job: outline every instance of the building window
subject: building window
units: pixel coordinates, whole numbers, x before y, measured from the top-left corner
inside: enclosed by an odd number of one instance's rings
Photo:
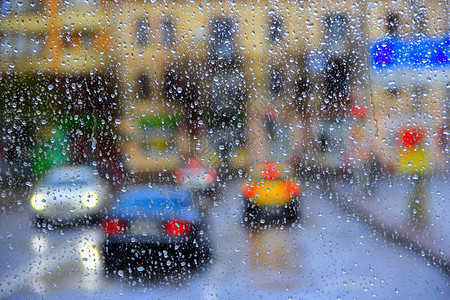
[[[388,36],[392,37],[396,37],[399,35],[400,27],[400,16],[397,14],[399,13],[391,13],[387,15],[386,20],[386,29]]]
[[[80,31],[81,40],[81,44],[84,49],[90,49],[92,46],[93,35],[92,32],[88,31],[82,31],[81,33]]]
[[[150,36],[150,24],[148,20],[144,18],[142,19],[137,20],[136,25],[136,43],[141,46],[146,46],[149,44]]]
[[[83,49],[88,50],[91,48],[92,44],[92,39],[93,37],[92,32],[88,31],[71,31],[69,32],[65,32],[63,35],[62,42],[63,48],[66,50],[77,49]]]
[[[284,75],[283,71],[277,68],[275,68],[270,71],[269,76],[269,90],[272,96],[280,96],[284,93],[285,87],[285,82]]]
[[[30,44],[29,49],[30,47],[33,56],[38,56],[43,55],[45,50],[44,45],[44,38],[42,35],[36,34],[37,35],[32,35],[30,40]]]
[[[139,76],[137,81],[138,91],[138,96],[141,98],[146,98],[150,97],[150,91],[151,93],[150,84],[150,79],[148,75],[144,73]]]
[[[271,43],[278,43],[282,40],[284,31],[284,24],[283,19],[272,10],[269,14],[269,18],[268,23],[269,23],[268,34],[268,38]]]
[[[65,6],[70,7],[84,7],[95,6],[97,5],[97,1],[95,0],[64,0],[63,3]]]
[[[339,14],[335,14],[337,15],[332,15],[325,19],[325,39],[328,45],[338,45],[343,44],[347,41],[348,25],[348,21],[345,15]]]
[[[348,61],[341,59],[334,59],[329,61],[326,67],[325,72],[325,98],[324,107],[322,107],[323,111],[331,117],[339,117],[347,110],[350,103],[349,100],[349,75]]]
[[[232,61],[235,57],[235,47],[233,31],[234,31],[233,24],[232,20],[224,18],[225,19],[219,19],[213,20],[212,25],[211,43],[212,47],[212,55],[214,60],[225,61]]]
[[[161,23],[161,38],[162,44],[166,47],[173,46],[175,43],[175,24],[172,18],[164,18]]]
[[[2,34],[0,37],[0,53],[1,57],[5,59],[11,57],[11,39],[12,41],[11,35],[7,34]]]
[[[26,35],[22,33],[17,33],[19,34],[15,34],[12,41],[14,46],[13,48],[14,56],[21,57],[26,56],[27,52],[28,40],[30,40],[30,38],[26,36]]]

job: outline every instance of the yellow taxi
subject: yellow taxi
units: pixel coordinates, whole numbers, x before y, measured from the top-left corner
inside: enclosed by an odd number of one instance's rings
[[[290,225],[296,223],[300,218],[300,203],[299,199],[300,193],[300,185],[288,175],[286,171],[282,172],[280,166],[273,164],[267,164],[260,167],[253,178],[245,182],[242,187],[242,193],[244,201],[244,223],[251,228],[259,228],[271,225]]]

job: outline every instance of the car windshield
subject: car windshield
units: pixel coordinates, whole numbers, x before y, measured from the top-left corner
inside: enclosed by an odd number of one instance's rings
[[[74,184],[79,185],[85,185],[94,183],[98,178],[93,174],[94,170],[89,168],[81,168],[75,167],[77,168],[62,168],[51,171],[42,181],[51,184],[70,185]]]

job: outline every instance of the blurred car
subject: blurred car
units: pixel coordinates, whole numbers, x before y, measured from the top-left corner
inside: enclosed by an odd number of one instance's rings
[[[110,211],[109,215],[103,223],[102,227],[106,235],[103,247],[106,274],[123,276],[125,271],[132,276],[136,275],[142,278],[151,278],[177,271],[187,271],[199,267],[207,265],[211,253],[203,215],[194,205],[192,194],[189,190],[175,186],[153,186],[144,184],[130,187],[120,197]]]
[[[99,220],[102,209],[106,206],[109,195],[109,187],[106,181],[100,178],[95,169],[87,166],[66,166],[50,170],[46,176],[34,187],[30,201],[30,210],[38,222],[47,221],[64,224],[81,221],[92,221]]]
[[[300,218],[300,201],[299,197],[300,191],[300,187],[298,183],[288,178],[288,174],[282,174],[280,167],[274,164],[269,164],[261,166],[259,174],[255,174],[255,179],[246,182],[242,187],[244,202],[244,223],[251,229],[257,229],[272,225],[288,225],[296,223]]]
[[[178,168],[174,173],[175,181],[180,185],[194,191],[213,192],[215,189],[215,185],[217,181],[217,174],[214,169],[210,167],[206,167],[204,163],[199,159],[190,159],[182,168]]]

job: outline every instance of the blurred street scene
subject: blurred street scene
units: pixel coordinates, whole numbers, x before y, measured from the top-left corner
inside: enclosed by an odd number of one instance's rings
[[[2,216],[0,224],[0,297],[107,297],[178,298],[332,298],[399,297],[447,299],[450,244],[449,196],[450,4],[446,1],[420,0],[396,2],[382,0],[333,2],[325,1],[174,1],[9,0],[0,4],[0,205]]]

